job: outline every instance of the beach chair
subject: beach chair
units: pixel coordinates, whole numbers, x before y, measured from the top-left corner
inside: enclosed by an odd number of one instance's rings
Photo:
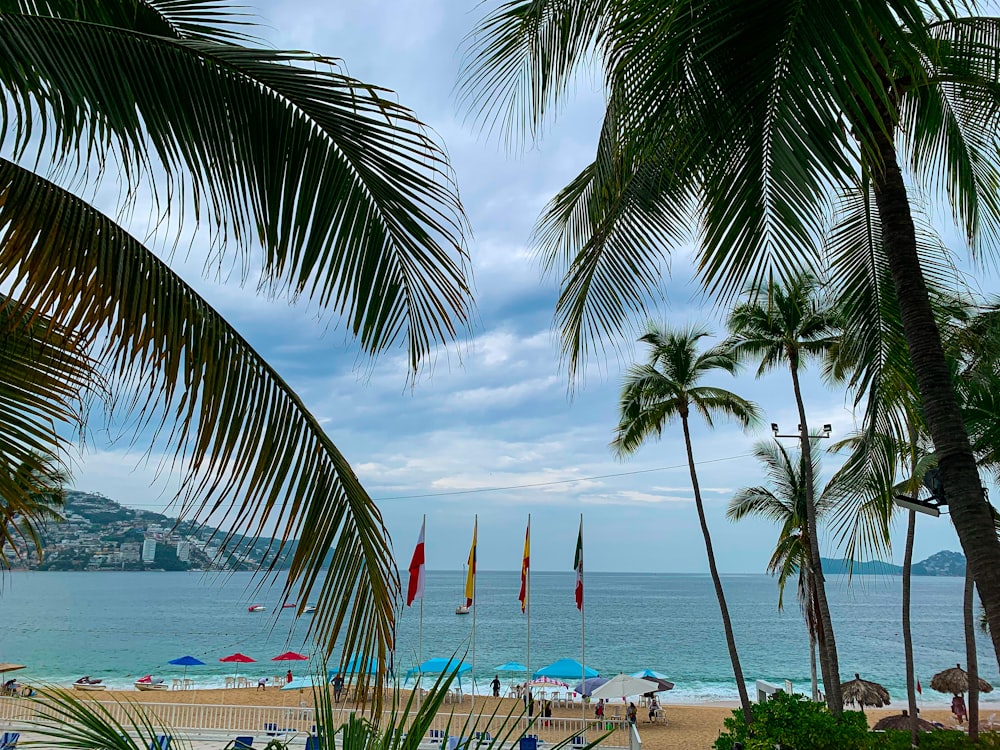
[[[169,750],[172,737],[168,735],[158,735],[153,742],[150,743],[150,750]]]
[[[318,736],[314,735],[309,735],[306,739],[305,750],[320,750],[320,740]]]
[[[265,723],[263,725],[265,734],[270,737],[274,737],[279,734],[278,727],[277,723]]]
[[[538,750],[538,738],[534,735],[530,735],[519,738],[519,750]]]
[[[446,736],[444,730],[436,729],[430,729],[427,736],[427,741],[430,743],[442,743]]]
[[[581,735],[577,735],[572,738],[571,747],[574,748],[583,748],[586,744],[585,738]]]
[[[486,743],[491,742],[493,738],[489,732],[481,732],[477,731],[474,735],[476,740],[482,743]]]
[[[5,732],[0,737],[0,750],[15,750],[20,737],[20,732]]]
[[[469,743],[469,738],[458,736],[449,736],[447,744],[449,750],[467,750]]]
[[[237,736],[233,741],[232,750],[251,750],[252,748],[254,738],[251,736]]]

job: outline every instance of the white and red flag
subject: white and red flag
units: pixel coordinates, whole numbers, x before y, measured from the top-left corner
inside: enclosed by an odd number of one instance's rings
[[[425,525],[427,521],[423,520],[421,527],[420,535],[409,566],[409,579],[407,592],[406,605],[410,607],[415,598],[423,598],[425,578]]]

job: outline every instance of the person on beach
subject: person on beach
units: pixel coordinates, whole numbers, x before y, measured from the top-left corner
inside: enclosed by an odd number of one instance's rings
[[[960,693],[954,696],[951,703],[951,709],[959,725],[963,724],[967,717],[967,709],[964,699],[964,695]]]
[[[263,677],[259,677],[257,684],[257,690],[262,691],[266,690],[267,678]]]
[[[527,715],[529,719],[533,717],[535,704],[534,698],[530,690],[529,690],[526,697]]]
[[[334,702],[339,704],[344,685],[344,680],[340,673],[337,673],[333,680]]]
[[[293,675],[291,670],[290,669],[287,671],[286,678],[286,684],[292,682],[293,680]]]
[[[649,717],[649,723],[653,723],[657,713],[661,709],[657,699],[654,694],[650,700],[648,709]]]
[[[626,714],[626,716],[629,723],[634,726],[637,721],[637,708],[634,702],[630,702]]]
[[[595,718],[599,719],[603,719],[605,714],[604,699],[600,697],[595,707]]]
[[[493,693],[493,697],[500,697],[500,692],[501,684],[496,674],[491,684]]]
[[[552,707],[551,700],[546,699],[543,703],[542,714],[545,719],[544,724],[546,727],[550,726],[550,720],[552,716]]]

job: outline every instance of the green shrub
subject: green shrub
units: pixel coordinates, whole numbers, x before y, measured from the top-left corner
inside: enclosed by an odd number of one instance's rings
[[[814,702],[804,697],[778,693],[768,702],[754,705],[754,723],[751,732],[746,726],[741,708],[734,710],[733,716],[724,720],[725,731],[714,744],[715,750],[732,750],[734,743],[738,741],[743,743],[744,750],[774,750],[777,745],[783,750],[910,750],[910,733],[901,731],[869,732],[865,715],[858,711],[845,711],[836,719],[823,704]],[[952,729],[920,734],[920,750],[1000,750],[1000,733],[982,733],[978,744],[973,744],[964,733]]]
[[[877,736],[870,733],[864,713],[845,710],[838,719],[830,713],[824,704],[816,703],[803,697],[778,693],[771,700],[754,706],[754,721],[751,732],[746,726],[742,711],[738,708],[724,723],[726,730],[715,743],[716,750],[732,750],[734,741],[742,742],[745,750],[773,750],[778,743],[783,750],[868,750],[880,746],[872,743]]]

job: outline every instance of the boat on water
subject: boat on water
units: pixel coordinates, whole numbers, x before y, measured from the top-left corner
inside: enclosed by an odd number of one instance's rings
[[[460,605],[456,607],[455,612],[456,615],[465,615],[470,613],[470,607],[464,605]]]
[[[297,603],[293,602],[286,602],[282,604],[282,608],[284,609],[297,607]]]
[[[266,611],[266,606],[259,604],[253,604],[248,607],[248,612],[253,613],[258,612],[262,612]]]
[[[316,606],[314,605],[308,605],[303,609],[302,614],[311,614],[315,612],[316,610]]]

